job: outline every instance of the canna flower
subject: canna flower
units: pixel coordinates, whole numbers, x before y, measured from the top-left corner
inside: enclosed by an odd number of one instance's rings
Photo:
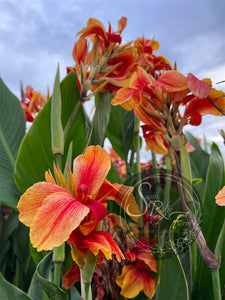
[[[45,250],[50,250],[69,240],[71,233],[78,227],[83,235],[88,236],[96,227],[99,222],[104,219],[107,214],[106,203],[107,199],[116,200],[136,221],[139,210],[132,193],[133,188],[117,184],[111,184],[106,178],[110,168],[110,159],[109,155],[104,149],[99,146],[91,146],[86,149],[85,153],[77,157],[73,163],[73,174],[67,166],[67,183],[59,168],[54,167],[55,180],[50,172],[46,172],[46,182],[39,182],[30,187],[21,197],[18,204],[19,216],[20,221],[30,228],[30,236],[31,242],[38,251]]]
[[[152,298],[155,293],[155,279],[152,275],[152,272],[157,273],[157,266],[156,261],[145,238],[142,238],[136,242],[131,250],[126,252],[125,255],[129,264],[125,265],[122,270],[122,274],[117,278],[116,282],[121,288],[121,295],[127,298],[135,298],[142,290],[148,297]]]
[[[28,85],[26,88],[24,97],[21,101],[21,103],[25,113],[27,121],[29,122],[33,122],[35,117],[45,104],[48,99],[49,99],[49,95],[42,95],[38,92],[33,89],[32,87]]]
[[[136,72],[132,74],[128,87],[126,87],[119,89],[115,96],[112,100],[112,105],[120,105],[127,110],[134,110],[135,115],[144,123],[148,123],[149,118],[142,109],[141,106],[147,107],[149,112],[157,120],[161,120],[160,114],[156,112],[152,105],[146,98],[146,90],[149,90],[149,86],[151,85],[154,80],[152,76],[151,78],[142,67],[138,67]]]
[[[130,43],[122,46],[121,43],[122,40],[121,35],[126,26],[127,18],[123,17],[118,21],[118,30],[114,33],[109,22],[108,32],[102,23],[98,19],[90,18],[87,23],[87,26],[77,33],[79,37],[78,41],[75,44],[72,52],[75,63],[74,69],[81,86],[81,95],[85,100],[89,99],[87,94],[89,90],[93,93],[104,92],[107,88],[110,92],[114,92],[126,82],[130,76],[130,74],[136,65],[136,58],[133,53]],[[91,42],[91,47],[88,42],[88,38]]]
[[[146,151],[150,150],[150,149],[154,151],[155,153],[159,154],[166,155],[169,147],[168,143],[165,140],[163,136],[163,130],[157,130],[159,129],[154,126],[155,121],[152,125],[146,124],[141,126],[143,132],[143,136],[145,140],[146,144]]]

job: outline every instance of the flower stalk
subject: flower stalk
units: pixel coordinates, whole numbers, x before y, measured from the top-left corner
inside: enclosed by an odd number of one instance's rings
[[[54,283],[58,285],[59,287],[61,278],[61,273],[62,265],[65,259],[65,243],[62,244],[62,245],[53,249],[53,254],[54,272]]]
[[[206,264],[210,269],[215,271],[215,270],[219,269],[220,265],[218,261],[215,256],[208,247],[206,241],[199,225],[195,217],[189,208],[186,201],[185,196],[183,176],[182,172],[180,168],[178,160],[177,153],[175,153],[176,166],[178,174],[178,188],[180,196],[181,204],[194,235],[195,236],[197,245],[201,255]],[[181,155],[182,157],[182,152]]]
[[[92,300],[92,295],[91,284],[94,271],[96,262],[96,256],[94,256],[94,254],[89,251],[88,250],[86,257],[84,266],[80,269],[81,279],[81,295],[83,299],[84,300]]]
[[[135,139],[136,157],[136,165],[137,183],[137,196],[136,198],[137,204],[142,215],[143,210],[142,193],[141,188],[141,183],[142,177],[141,172],[140,153],[140,141],[139,137],[140,123],[139,119],[135,116],[134,119],[134,133]],[[138,224],[140,229],[144,228],[143,227],[143,219],[141,215],[140,218],[138,220]]]

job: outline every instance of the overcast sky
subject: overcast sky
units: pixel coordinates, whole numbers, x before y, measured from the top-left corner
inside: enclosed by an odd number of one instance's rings
[[[71,53],[76,37],[76,33],[85,26],[89,17],[97,18],[107,27],[110,20],[113,29],[117,31],[117,22],[123,15],[128,18],[127,26],[123,33],[123,42],[127,42],[143,35],[147,38],[153,38],[160,43],[160,48],[157,53],[168,58],[172,64],[176,61],[179,70],[185,75],[190,72],[201,78],[210,77],[214,84],[218,81],[225,80],[225,0],[219,0],[88,0],[57,0],[53,1],[47,0],[10,0],[4,1],[0,0],[0,76],[6,84],[16,95],[20,98],[20,80],[22,80],[24,87],[29,84],[42,93],[46,93],[48,86],[52,90],[57,64],[60,63],[61,79],[66,75],[66,67],[74,65]],[[207,134],[211,140],[215,136],[216,141],[221,140],[218,136],[218,129],[225,128],[225,118],[213,118],[207,130]],[[194,133],[201,135],[206,128],[206,119],[201,126]],[[225,84],[220,84],[215,87],[225,91]]]

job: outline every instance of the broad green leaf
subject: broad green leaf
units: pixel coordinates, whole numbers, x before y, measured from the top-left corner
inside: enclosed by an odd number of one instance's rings
[[[30,284],[30,282],[36,267],[33,260],[29,250],[29,229],[24,224],[20,223],[16,230],[14,237],[14,241],[15,253],[17,260],[17,272],[19,272],[19,287],[25,291],[27,291]]]
[[[52,152],[51,145],[51,121],[50,117],[51,113],[51,99],[49,99],[45,106],[39,113],[25,137],[19,151],[15,171],[15,180],[18,187],[23,192],[29,187],[36,182],[45,180],[45,171],[52,168],[55,157]],[[82,152],[86,144],[86,119],[81,105],[80,107],[79,96],[79,91],[77,85],[76,73],[72,72],[65,77],[60,86],[61,90],[62,106],[62,123],[63,129],[67,128],[66,131],[64,151],[64,155],[62,158],[64,168],[70,143],[73,141],[73,146],[72,153],[73,159]],[[73,119],[75,109],[76,111],[75,118]],[[71,124],[68,128],[67,124]]]
[[[107,130],[107,136],[113,147],[113,148],[117,153],[123,160],[127,161],[128,152],[131,147],[133,139],[134,129],[134,115],[133,111],[128,111],[123,108],[120,106],[112,106],[111,108],[109,124]]]
[[[104,93],[98,93],[97,98],[97,103],[95,113],[93,119],[92,128],[93,126],[91,137],[91,144],[94,145],[99,145],[103,147],[104,141],[106,134],[106,130],[109,122],[111,103],[111,97],[107,89]]]
[[[9,207],[17,211],[16,205],[17,206],[18,199],[20,194],[14,182],[14,171],[15,163],[19,147],[21,143],[23,137],[25,133],[25,128],[26,120],[24,112],[20,103],[16,96],[11,93],[4,83],[0,77],[0,202]]]
[[[188,296],[187,287],[187,283],[182,266],[178,260],[176,256],[166,259],[162,259],[161,265],[160,276],[160,283],[159,283],[156,295],[156,300],[181,300],[189,299]]]
[[[28,294],[32,299],[33,300],[44,300],[44,292],[43,292],[41,284],[39,278],[38,280],[38,276],[36,272],[35,272],[32,278],[30,286],[28,290]]]
[[[53,265],[52,260],[52,253],[49,253],[48,255],[44,257],[44,258],[39,264],[37,267],[37,276],[43,289],[48,296],[49,296],[51,300],[64,300],[66,297],[66,293],[59,287],[54,283],[51,281],[49,281],[49,277],[50,279],[52,275],[51,273]]]
[[[30,297],[21,290],[4,279],[4,278],[0,272],[0,299],[5,300],[32,300]]]
[[[200,224],[208,246],[212,252],[214,252],[217,239],[225,218],[225,208],[218,206],[215,202],[215,197],[219,191],[224,185],[224,163],[223,158],[219,149],[217,145],[214,142],[211,147],[211,154],[209,159],[209,163],[206,180],[205,193],[203,197],[202,204],[202,223]],[[211,285],[212,286],[211,272],[202,259],[200,261],[200,265],[198,269],[198,282],[196,287],[198,299],[211,299],[213,298]],[[223,259],[220,269],[220,274],[222,286],[223,287],[225,283],[225,266]]]
[[[203,195],[204,193],[206,182],[206,177],[208,168],[209,160],[209,154],[204,151],[201,147],[198,140],[193,136],[189,133],[186,133],[187,138],[190,144],[194,146],[195,150],[189,154],[190,159],[191,167],[192,178],[195,178],[202,179],[202,182],[199,181],[197,185],[194,186],[194,190],[200,195]]]

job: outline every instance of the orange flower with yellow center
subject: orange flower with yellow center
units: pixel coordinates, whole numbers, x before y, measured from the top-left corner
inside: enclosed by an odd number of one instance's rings
[[[74,160],[73,167],[73,173],[67,167],[67,183],[58,167],[54,169],[56,182],[50,172],[46,172],[46,178],[48,182],[39,182],[30,187],[21,197],[18,204],[18,210],[20,211],[19,218],[21,222],[30,227],[30,236],[31,242],[38,251],[45,250],[50,250],[68,240],[72,232],[79,227],[82,234],[87,235],[94,231],[97,225],[107,214],[106,205],[107,207],[106,199],[116,200],[136,221],[139,214],[139,210],[132,192],[134,188],[117,184],[111,184],[106,178],[110,168],[111,163],[109,154],[104,149],[99,146],[91,146],[86,149],[84,154],[79,156]]]
[[[155,258],[151,251],[149,246],[145,238],[142,238],[134,245],[131,251],[126,251],[125,255],[127,259],[130,263],[124,266],[121,275],[117,278],[116,282],[121,288],[121,295],[127,298],[135,298],[142,290],[148,297],[152,298],[155,293],[155,280],[151,272],[157,272],[157,266]]]

